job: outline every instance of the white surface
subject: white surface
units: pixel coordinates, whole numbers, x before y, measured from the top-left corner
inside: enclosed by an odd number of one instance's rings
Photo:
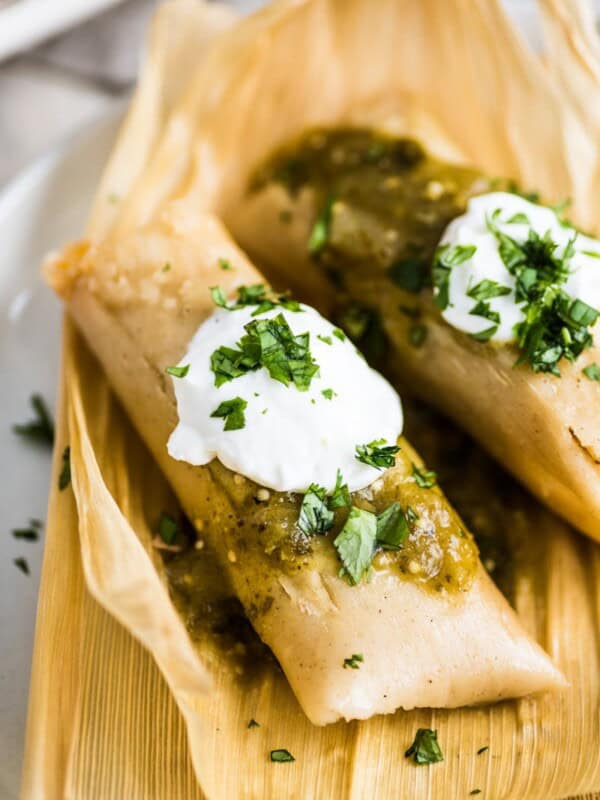
[[[120,0],[16,0],[8,5],[0,7],[0,61],[89,17],[122,1]]]
[[[0,384],[0,508],[3,514],[0,539],[0,799],[9,800],[18,797],[37,595],[44,541],[30,542],[13,539],[11,529],[25,526],[31,516],[45,520],[50,471],[50,450],[23,441],[12,432],[10,425],[30,419],[29,396],[40,391],[54,410],[57,377],[61,310],[58,302],[39,277],[40,260],[49,249],[80,235],[93,193],[116,130],[116,111],[63,147],[44,157],[6,188],[0,199]],[[26,576],[14,566],[13,559],[23,555],[29,563],[31,574]]]
[[[340,341],[334,334],[335,326],[309,306],[303,304],[297,312],[278,306],[255,317],[257,306],[246,306],[232,310],[219,308],[197,329],[179,366],[190,367],[185,377],[172,377],[180,422],[167,443],[171,457],[196,465],[204,465],[216,457],[233,472],[242,474],[262,486],[281,492],[306,492],[312,482],[333,493],[339,469],[351,493],[367,487],[382,475],[380,470],[357,460],[355,447],[379,440],[394,447],[403,425],[402,409],[397,392],[380,374],[371,369],[347,337]],[[250,325],[275,318],[281,315],[295,336],[309,335],[309,351],[318,368],[305,392],[276,380],[263,366],[215,387],[215,376],[210,367],[212,354],[222,346],[235,349]],[[236,398],[246,402],[244,427],[236,430],[224,430],[224,419],[211,417],[221,403]],[[330,399],[324,398],[322,391],[330,389],[336,394]]]

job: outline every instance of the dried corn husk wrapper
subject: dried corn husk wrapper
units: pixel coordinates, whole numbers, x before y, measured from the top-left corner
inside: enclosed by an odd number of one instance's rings
[[[557,798],[600,789],[598,619],[599,547],[580,538],[531,499],[520,511],[518,529],[531,535],[537,558],[517,560],[514,600],[522,620],[570,679],[571,687],[563,693],[476,709],[404,712],[363,722],[314,728],[303,715],[282,674],[273,666],[254,676],[239,677],[217,644],[194,647],[171,602],[161,560],[152,547],[151,521],[170,500],[168,488],[114,400],[96,362],[68,321],[65,331],[61,422],[55,469],[65,442],[70,444],[74,492],[52,494],[38,624],[23,792],[23,798],[241,798],[459,798],[479,788],[484,798]],[[155,219],[167,203],[232,219],[252,168],[274,148],[310,126],[346,122],[373,124],[418,137],[438,156],[473,163],[490,174],[508,174],[552,200],[572,196],[574,221],[591,230],[600,230],[600,198],[595,188],[600,171],[600,64],[590,9],[582,2],[550,0],[542,3],[548,46],[543,62],[525,48],[494,0],[420,0],[294,0],[278,3],[238,24],[221,8],[189,0],[176,0],[164,6],[156,17],[143,78],[97,196],[87,234],[92,240],[115,239]],[[403,756],[418,727],[438,728],[445,763],[419,768]],[[268,751],[285,747],[297,757],[295,763],[271,764]],[[246,729],[249,719],[259,720],[260,728]]]

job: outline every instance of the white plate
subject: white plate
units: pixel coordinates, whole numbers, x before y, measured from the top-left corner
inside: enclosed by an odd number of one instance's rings
[[[116,109],[76,137],[43,157],[11,183],[0,196],[0,626],[0,797],[9,800],[18,797],[37,595],[43,548],[43,534],[39,543],[16,540],[11,535],[11,529],[25,526],[31,517],[45,519],[49,481],[50,449],[25,443],[11,431],[12,424],[30,419],[29,396],[40,392],[54,411],[58,366],[61,309],[59,303],[39,277],[40,262],[45,253],[63,243],[81,235],[92,197],[116,132],[121,111]],[[12,562],[17,556],[24,556],[29,563],[30,576],[24,575]]]
[[[0,61],[85,20],[101,11],[117,4],[123,0],[0,0]]]

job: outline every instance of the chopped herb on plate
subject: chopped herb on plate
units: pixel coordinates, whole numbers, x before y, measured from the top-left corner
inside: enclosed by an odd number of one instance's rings
[[[185,378],[189,371],[191,365],[186,365],[182,366],[166,366],[165,372],[170,375],[177,378]]]
[[[305,535],[323,534],[330,530],[334,522],[334,513],[329,508],[326,495],[326,489],[315,484],[311,484],[308,489],[303,498],[299,514],[298,525]]]
[[[13,560],[14,565],[26,575],[30,574],[29,566],[27,560],[22,557],[18,557]]]
[[[213,418],[225,418],[224,431],[230,431],[243,429],[245,425],[245,418],[244,411],[247,406],[247,401],[239,397],[221,402],[217,408],[209,415]]]
[[[443,755],[437,739],[437,731],[429,729],[419,728],[416,733],[413,743],[405,753],[405,757],[410,758],[411,756],[416,764],[431,764],[443,761]]]
[[[250,729],[258,727],[260,727],[260,725],[254,718],[250,719],[247,725],[247,728]]]
[[[18,435],[29,440],[40,442],[51,446],[54,441],[54,425],[50,413],[42,396],[38,394],[35,394],[30,397],[30,403],[34,412],[34,418],[26,423],[13,425],[13,431]]]
[[[158,533],[165,544],[172,545],[180,532],[180,528],[175,518],[166,512],[162,512],[158,524]]]
[[[25,528],[15,529],[12,530],[12,536],[17,539],[22,539],[28,541],[36,541],[39,539],[39,535],[43,525],[42,521],[38,519],[29,519],[29,526]]]
[[[393,467],[395,463],[395,456],[400,450],[399,446],[393,445],[383,446],[387,444],[384,438],[379,440],[375,440],[368,444],[361,445],[357,445],[355,458],[361,462],[378,469],[383,469]]]
[[[353,506],[351,509],[345,524],[333,543],[337,550],[343,566],[344,573],[353,585],[357,585],[371,564],[375,548],[377,529],[376,516],[370,512]]]
[[[423,468],[423,470],[413,463],[412,466],[412,475],[414,478],[416,484],[421,488],[429,489],[435,486],[437,482],[437,474],[433,471],[429,471]]]
[[[360,663],[364,662],[364,658],[362,654],[352,654],[351,658],[345,658],[343,664],[344,669],[349,668],[356,670],[360,668]]]
[[[583,374],[590,380],[593,381],[600,382],[600,367],[596,363],[592,363],[586,367],[582,370]]]
[[[295,761],[294,756],[286,749],[275,749],[270,752],[270,760],[273,762],[277,762],[282,763],[287,762],[291,762]]]
[[[68,445],[64,450],[62,456],[62,463],[61,470],[59,474],[58,486],[60,491],[64,490],[71,484],[70,449]]]

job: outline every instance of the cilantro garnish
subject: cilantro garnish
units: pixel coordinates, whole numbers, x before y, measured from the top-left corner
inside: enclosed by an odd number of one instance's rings
[[[375,440],[368,444],[360,445],[356,445],[356,451],[355,458],[361,462],[378,469],[383,469],[393,467],[395,463],[395,457],[400,449],[397,445],[381,446],[386,444],[386,439],[381,439]]]
[[[477,755],[480,755],[489,750],[489,746],[483,746],[477,750]]]
[[[516,341],[521,351],[517,364],[528,362],[534,371],[547,372],[559,376],[558,362],[563,358],[573,362],[593,341],[589,328],[594,325],[600,314],[597,310],[580,300],[570,297],[563,288],[570,272],[570,261],[575,251],[574,247],[576,232],[567,244],[560,256],[557,252],[558,244],[552,240],[549,230],[542,236],[530,228],[526,241],[521,244],[500,230],[495,221],[498,215],[498,209],[487,221],[488,228],[494,235],[498,243],[500,257],[508,270],[516,279],[516,301],[523,304],[524,320],[515,326]]]
[[[433,261],[432,268],[432,279],[433,285],[437,290],[434,300],[435,304],[443,311],[449,306],[449,284],[450,274],[453,268],[460,265],[471,258],[477,250],[476,245],[460,245],[452,246],[445,244],[439,246],[436,250]]]
[[[30,519],[28,528],[13,529],[12,532],[13,537],[17,539],[22,539],[28,541],[37,541],[39,538],[39,534],[43,524],[41,520],[37,519]]]
[[[427,327],[422,324],[415,324],[410,327],[409,332],[409,341],[412,346],[416,348],[420,348],[424,343],[427,337]]]
[[[415,764],[430,764],[443,761],[443,755],[437,739],[437,731],[429,729],[419,728],[416,733],[413,743],[405,752],[405,757],[409,758],[412,756]]]
[[[394,550],[398,550],[410,533],[408,522],[399,502],[394,502],[377,517],[377,523],[376,534],[377,542],[383,549]]]
[[[378,549],[389,550],[399,550],[410,533],[409,522],[416,520],[416,515],[409,516],[409,507],[405,515],[398,501],[394,502],[379,515],[353,505],[345,524],[333,543],[337,550],[343,566],[342,573],[353,585],[357,584],[369,568]]]
[[[309,347],[309,332],[295,336],[282,313],[275,317],[264,320],[253,320],[243,327],[246,333],[237,345],[238,349],[220,347],[211,354],[211,368],[215,375],[215,387],[251,371],[261,368],[266,368],[272,378],[287,386],[292,382],[299,391],[306,391],[319,368],[313,359]]]
[[[298,521],[298,525],[305,535],[324,534],[333,526],[334,520],[334,513],[329,509],[326,496],[326,489],[315,484],[311,484],[304,496],[300,509]]]
[[[335,395],[336,397],[336,394],[333,389],[329,388],[322,390],[321,394],[328,400],[332,400]]]
[[[494,298],[507,295],[512,291],[510,287],[503,286],[494,280],[484,279],[471,288],[467,292],[467,296],[477,301],[485,301]]]
[[[339,468],[336,477],[336,483],[332,493],[328,498],[326,489],[315,484],[311,484],[304,496],[299,513],[298,526],[306,535],[323,534],[330,530],[334,523],[334,514],[332,510],[352,505],[348,485],[343,483],[343,478]]]
[[[332,216],[332,209],[336,199],[335,194],[329,194],[325,201],[324,206],[312,229],[308,243],[308,247],[309,253],[313,256],[317,256],[326,246],[329,240]]]
[[[188,373],[191,365],[185,365],[183,366],[170,366],[166,367],[165,372],[170,375],[177,378],[184,378]]]
[[[284,294],[274,294],[264,283],[247,286],[243,285],[237,288],[238,297],[235,302],[228,304],[223,290],[219,285],[209,288],[214,304],[231,312],[249,306],[257,306],[251,316],[257,316],[279,306],[293,312],[302,312],[301,304]]]
[[[224,431],[230,431],[242,429],[245,425],[245,418],[244,411],[247,406],[247,401],[239,397],[221,402],[215,411],[212,412],[210,416],[213,418],[221,418],[225,419]]]
[[[319,334],[318,336],[317,334],[317,339],[328,345],[332,345],[333,343],[332,339],[328,336],[324,336]]]
[[[275,749],[270,752],[270,758],[272,762],[277,762],[281,763],[286,762],[291,762],[295,761],[294,756],[286,749]]]
[[[260,725],[254,718],[250,719],[247,725],[247,728],[250,729],[257,727],[260,727]]]
[[[218,260],[218,265],[221,270],[225,271],[229,271],[233,270],[233,268],[229,260],[225,258],[221,257]]]
[[[600,382],[600,367],[596,363],[592,363],[586,367],[582,370],[583,374],[590,380]]]
[[[497,332],[500,321],[500,316],[498,312],[492,310],[490,304],[484,301],[479,301],[469,312],[470,315],[482,317],[493,322],[493,325],[477,333],[469,334],[472,338],[480,342],[487,342]]]
[[[419,487],[428,489],[434,487],[437,481],[437,474],[433,471],[428,471],[425,469],[421,469],[413,463],[412,466],[412,475],[414,478],[415,482]]]
[[[333,491],[329,499],[329,507],[334,508],[349,507],[351,504],[351,499],[349,490],[347,484],[343,484],[343,477],[341,472],[338,468],[336,476],[336,483]]]
[[[58,487],[61,492],[68,487],[71,482],[70,452],[70,448],[68,445],[64,450],[62,456],[62,464],[58,482]]]
[[[180,532],[180,528],[175,518],[166,512],[162,512],[159,519],[157,531],[162,540],[168,545],[173,544],[177,536]]]
[[[352,506],[345,524],[333,543],[337,550],[345,572],[353,585],[357,585],[370,566],[374,555],[377,530],[376,516],[371,512]]]
[[[18,435],[28,439],[50,445],[54,443],[54,425],[45,402],[42,396],[38,394],[35,394],[30,397],[30,403],[34,411],[34,419],[28,422],[21,424],[17,424],[13,426],[13,431]]]
[[[334,328],[332,332],[334,336],[340,340],[340,341],[344,341],[346,337],[345,333],[339,328]]]
[[[360,668],[360,663],[364,662],[364,658],[362,654],[358,653],[359,654],[354,654],[349,658],[345,658],[343,664],[344,669],[348,668],[356,670]]]
[[[398,286],[406,291],[413,293],[418,293],[428,284],[427,262],[423,258],[416,256],[404,258],[392,264],[387,273],[391,280]]]
[[[511,216],[506,222],[506,224],[529,224],[529,219],[526,214],[522,213],[523,212],[518,212]]]
[[[19,569],[26,575],[30,574],[29,566],[27,560],[23,557],[18,557],[13,560],[14,565]]]

